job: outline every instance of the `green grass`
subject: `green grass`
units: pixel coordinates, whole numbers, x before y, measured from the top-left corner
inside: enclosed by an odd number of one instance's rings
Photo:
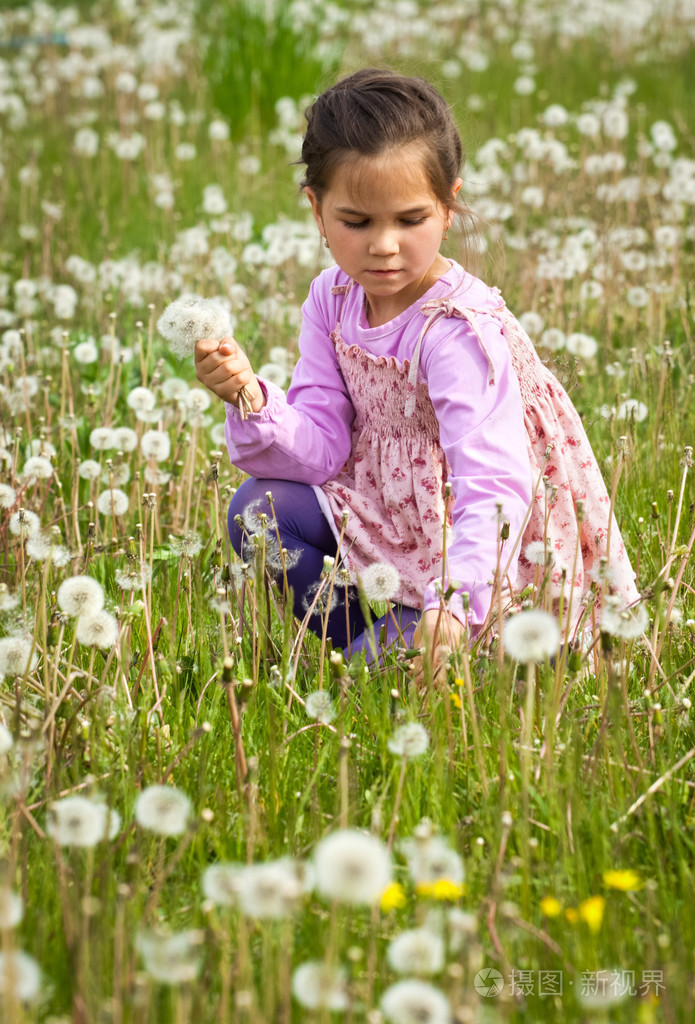
[[[178,100],[188,117],[184,125],[147,121],[137,98],[115,98],[112,70],[104,72],[105,96],[89,102],[70,81],[44,102],[27,105],[27,122],[13,129],[2,120],[0,211],[7,225],[0,256],[0,306],[12,311],[16,279],[43,279],[35,310],[12,324],[26,329],[20,358],[0,360],[0,425],[8,433],[0,480],[20,491],[12,509],[2,510],[0,580],[19,603],[0,613],[0,633],[31,635],[39,658],[33,670],[0,679],[0,713],[14,743],[0,758],[0,883],[22,897],[24,920],[0,934],[0,953],[23,949],[39,963],[45,979],[38,1002],[0,1004],[0,1018],[14,1024],[270,1021],[370,1021],[384,990],[398,979],[386,956],[392,937],[453,906],[472,915],[476,930],[430,981],[451,998],[458,1020],[580,1022],[599,1020],[670,1024],[692,1016],[695,928],[692,906],[695,724],[689,706],[695,669],[692,472],[683,451],[695,438],[691,289],[693,249],[686,208],[673,261],[627,275],[616,252],[608,255],[602,300],[581,301],[578,280],[592,278],[595,261],[574,281],[538,281],[535,244],[512,250],[495,274],[513,311],[537,310],[549,325],[591,333],[600,344],[596,359],[582,364],[565,352],[542,354],[571,392],[609,484],[628,438],[615,508],[650,616],[646,637],[627,643],[597,635],[594,648],[537,668],[535,699],[527,703],[527,669],[477,645],[451,662],[444,678],[415,688],[401,656],[389,655],[377,671],[356,658],[343,670],[290,615],[259,559],[242,584],[224,532],[227,503],[241,477],[210,430],[224,416],[218,402],[195,424],[160,389],[174,375],[195,384],[192,364],[175,360],[150,328],[165,304],[182,290],[226,295],[232,281],[248,290],[235,333],[257,367],[275,345],[296,352],[295,313],[319,264],[320,250],[273,265],[244,262],[246,242],[262,244],[264,227],[309,216],[298,204],[293,155],[267,141],[277,98],[309,95],[367,58],[356,18],[374,13],[372,5],[350,4],[346,23],[328,33],[319,10],[300,32],[281,3],[269,30],[259,5],[198,4],[195,35],[180,50],[181,73],[138,66],[139,80],[157,81],[163,101]],[[627,157],[626,174],[660,175],[635,164],[638,136],[657,119],[670,120],[679,136],[677,155],[693,158],[688,49],[677,26],[652,24],[647,41],[536,39],[537,92],[522,100],[512,90],[520,65],[491,30],[481,35],[492,57],[487,71],[445,79],[441,66],[455,54],[464,30],[490,26],[499,9],[489,3],[437,43],[434,31],[410,48],[385,46],[379,60],[440,83],[474,148],[492,136],[508,141],[553,101],[575,113],[626,78],[634,79],[628,138],[617,143],[580,141],[572,124],[555,132],[575,157],[614,146]],[[214,862],[261,863],[288,856],[308,864],[319,840],[346,824],[394,841],[394,880],[403,885],[403,906],[385,909],[331,905],[307,887],[293,914],[280,921],[261,919],[204,899],[201,875]],[[649,239],[638,249],[653,256],[652,231],[667,213],[658,196],[634,204],[601,202],[582,168],[556,176],[546,164],[533,170],[548,199],[538,211],[517,202],[519,183],[506,179],[491,195],[515,200],[503,232],[529,236],[540,228],[563,240],[578,213],[591,220],[602,241],[616,227],[644,225]],[[92,449],[89,431],[106,420],[145,431],[125,399],[141,383],[157,392],[172,445],[166,484],[149,484],[142,454]],[[100,582],[120,626],[115,651],[73,646],[75,624],[59,614],[57,591],[65,577],[82,571]],[[123,818],[117,836],[90,849],[56,846],[46,835],[49,805],[70,792],[104,798]],[[463,858],[466,888],[444,900],[416,890],[399,843],[424,828],[423,819]],[[139,931],[201,929],[196,982],[168,986],[153,979],[135,945]],[[291,994],[291,972],[305,960],[325,958],[345,967],[352,1008],[342,1015],[304,1008]],[[596,1015],[578,999],[588,971],[618,969],[662,972],[659,1000],[644,992]],[[163,781],[189,795],[194,812],[183,834],[166,838],[135,824],[134,807],[140,790]],[[165,277],[161,289],[78,284],[64,265],[76,253],[96,266],[105,259],[157,260]],[[20,504],[59,532],[72,557],[64,568],[31,559],[7,522]],[[93,504],[106,485],[77,478],[78,458],[129,465],[129,511],[115,524]],[[213,227],[201,208],[203,188],[219,182],[232,215],[254,214],[249,239]],[[117,371],[104,352],[94,364],[77,364],[74,343],[112,331],[135,355]],[[146,139],[142,157],[124,166],[106,145],[106,134],[119,128],[118,103]],[[403,767],[387,745],[403,721],[420,721],[430,736],[429,750]],[[45,437],[56,447],[53,478],[24,486],[21,476],[27,444]],[[72,155],[76,121],[93,110],[102,145],[94,161]],[[308,720],[302,701],[323,680],[338,712],[330,727]],[[87,12],[128,47],[138,38],[129,15],[100,7]],[[58,324],[46,282],[74,284],[80,298],[74,318]],[[209,251],[191,258],[171,252],[179,231],[207,224]],[[644,309],[627,305],[627,287],[657,281],[673,288]],[[119,589],[116,571],[152,565],[152,588],[135,594]],[[482,966],[504,973],[505,993],[487,1000],[477,994],[473,979]],[[646,404],[647,419],[634,423],[600,415],[629,396]],[[174,181],[174,210],[154,207],[151,175],[167,171]],[[37,395],[15,408],[9,395],[23,370],[37,377]],[[239,261],[234,278],[218,279],[209,254],[220,245]],[[233,125],[231,144],[212,145],[206,127],[219,114]],[[191,557],[176,554],[169,540],[194,529],[203,546]],[[562,995],[540,997],[538,971],[562,972]],[[612,888],[603,877],[610,869],[636,871],[635,889]],[[532,971],[534,992],[511,994],[511,971]],[[40,209],[41,199],[63,203],[63,217],[52,226]],[[40,182],[20,192],[19,171],[35,161]],[[53,51],[25,52],[29,66],[52,67]],[[195,160],[177,163],[174,153],[181,140],[196,144]],[[70,331],[65,358],[49,332],[58,325]],[[530,753],[524,749],[523,715],[533,706]],[[552,730],[554,686],[567,696]],[[21,240],[18,228],[28,223],[40,230],[38,240]],[[277,321],[260,310],[269,298],[282,309]],[[471,91],[484,98],[479,113],[466,107]],[[242,725],[236,736],[229,694],[236,700]],[[260,159],[258,174],[242,169],[249,154]],[[461,684],[470,669],[472,694]],[[625,375],[606,372],[617,361]]]
[[[238,142],[248,136],[261,138],[276,124],[275,104],[282,97],[297,99],[314,96],[329,84],[340,67],[342,45],[337,40],[327,58],[321,59],[316,53],[320,35],[318,23],[302,28],[296,27],[290,4],[285,0],[269,6],[260,0],[236,0],[226,5],[212,0],[197,0],[196,24],[206,42],[203,69],[211,103],[229,123],[233,139]]]

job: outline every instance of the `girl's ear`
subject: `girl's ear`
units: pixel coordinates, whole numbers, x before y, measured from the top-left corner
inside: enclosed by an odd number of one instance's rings
[[[313,189],[307,186],[305,186],[304,191],[308,198],[311,206],[313,215],[321,234],[325,239],[325,232],[321,212],[321,205]]]
[[[452,198],[455,204],[458,199],[458,194],[462,186],[462,179],[457,177],[452,188]],[[455,216],[455,211],[449,208],[447,218],[447,230],[452,227]]]

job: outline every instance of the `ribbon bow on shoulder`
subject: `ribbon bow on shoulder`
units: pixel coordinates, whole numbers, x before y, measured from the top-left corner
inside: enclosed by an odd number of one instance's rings
[[[408,375],[408,396],[405,409],[405,416],[409,418],[414,415],[416,400],[416,387],[422,343],[427,332],[438,319],[455,317],[467,321],[477,338],[488,365],[488,386],[495,385],[495,368],[491,357],[485,345],[477,319],[478,312],[488,312],[458,305],[452,298],[440,298],[431,300],[423,304],[420,311],[427,318],[420,334],[413,353]]]

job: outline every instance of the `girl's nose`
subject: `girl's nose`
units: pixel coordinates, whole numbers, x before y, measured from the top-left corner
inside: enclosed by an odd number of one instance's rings
[[[395,230],[386,228],[381,230],[375,231],[370,239],[369,250],[371,255],[391,255],[397,252],[399,248],[397,234]]]

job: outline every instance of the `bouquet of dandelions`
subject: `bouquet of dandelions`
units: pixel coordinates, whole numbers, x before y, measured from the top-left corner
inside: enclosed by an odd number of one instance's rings
[[[219,341],[232,335],[232,327],[228,310],[220,302],[191,294],[185,294],[167,306],[157,322],[157,328],[161,336],[167,341],[172,352],[180,358],[192,355],[197,342],[207,338],[212,338]],[[240,417],[245,420],[252,409],[251,398],[246,388],[242,387],[238,392]]]

